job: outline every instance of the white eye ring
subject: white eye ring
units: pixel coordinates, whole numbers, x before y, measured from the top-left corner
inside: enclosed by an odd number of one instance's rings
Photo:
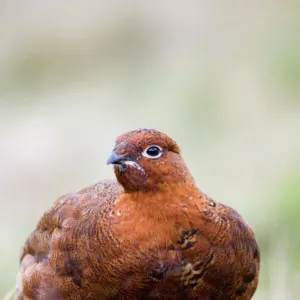
[[[148,147],[142,152],[142,154],[143,156],[151,159],[155,159],[161,157],[163,153],[163,151],[161,150],[163,150],[160,146],[156,145],[152,145]],[[148,150],[151,148],[155,148],[157,149],[157,155],[153,150],[153,154],[155,155],[151,155]],[[152,149],[154,150],[155,150],[156,149]]]

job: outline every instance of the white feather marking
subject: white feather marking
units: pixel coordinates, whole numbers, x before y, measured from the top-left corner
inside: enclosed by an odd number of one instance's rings
[[[127,165],[134,167],[144,173],[145,173],[144,169],[136,162],[128,160],[127,160],[123,162],[126,166]]]

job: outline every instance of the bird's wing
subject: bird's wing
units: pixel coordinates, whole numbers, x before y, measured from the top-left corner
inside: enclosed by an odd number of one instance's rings
[[[43,216],[39,222],[36,229],[30,236],[26,242],[21,255],[21,265],[17,283],[19,299],[60,299],[64,298],[77,299],[71,296],[89,282],[86,278],[92,279],[91,274],[97,273],[92,270],[93,266],[99,258],[94,255],[96,248],[103,245],[106,239],[109,238],[106,234],[106,228],[107,224],[105,221],[111,205],[121,192],[120,186],[113,181],[104,181],[80,191],[79,193],[66,195],[58,199],[55,203]],[[76,294],[80,295],[80,291]],[[99,228],[102,229],[99,233]]]
[[[259,251],[257,243],[252,230],[235,210],[225,205],[220,204],[205,196],[199,203],[198,208],[198,213],[190,219],[192,229],[182,232],[182,238],[180,242],[182,249],[183,262],[182,271],[182,278],[185,286],[196,291],[209,291],[208,295],[217,299],[236,299],[245,300],[251,298],[256,288],[258,280],[259,262]]]

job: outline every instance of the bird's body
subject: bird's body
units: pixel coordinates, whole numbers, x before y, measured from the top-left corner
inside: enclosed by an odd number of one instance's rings
[[[22,251],[18,287],[19,299],[72,299],[76,300],[95,299],[186,299],[213,300],[250,300],[257,287],[259,268],[259,249],[252,231],[235,210],[212,200],[199,190],[180,156],[178,147],[170,138],[154,130],[139,130],[123,135],[117,140],[114,155],[110,160],[115,166],[115,171],[118,181],[103,181],[75,193],[60,197],[50,210],[43,215],[36,229],[28,239]]]

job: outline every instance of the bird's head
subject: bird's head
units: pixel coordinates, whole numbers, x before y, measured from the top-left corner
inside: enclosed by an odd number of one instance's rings
[[[119,182],[124,188],[126,192],[139,191],[156,191],[163,187],[169,186],[172,184],[179,184],[192,178],[180,154],[180,150],[177,144],[169,137],[165,134],[153,129],[138,129],[124,134],[117,138],[113,151],[107,160],[107,164],[113,164],[116,177]]]

